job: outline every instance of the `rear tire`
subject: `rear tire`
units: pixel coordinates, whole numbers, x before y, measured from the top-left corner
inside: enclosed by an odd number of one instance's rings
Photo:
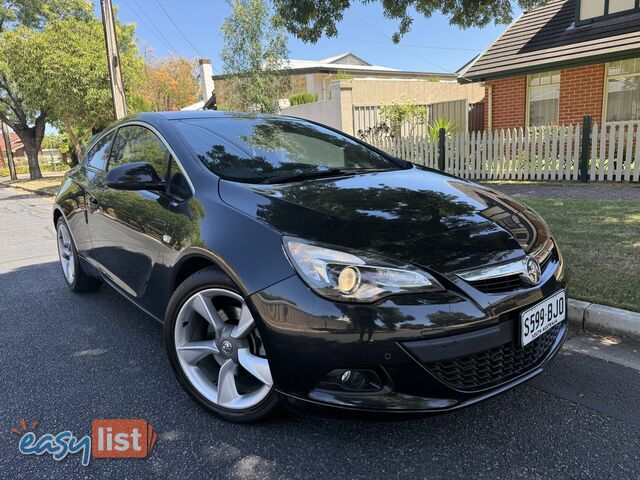
[[[281,410],[281,406],[273,385],[264,347],[250,312],[239,290],[228,277],[214,268],[206,268],[191,275],[177,288],[170,300],[165,317],[164,329],[166,350],[172,368],[180,384],[192,398],[207,409],[228,421],[240,423],[251,423],[265,420]]]
[[[68,226],[63,217],[59,217],[56,225],[57,243],[60,262],[65,280],[70,290],[77,293],[96,290],[101,284],[101,280],[88,274],[82,267],[79,256]]]

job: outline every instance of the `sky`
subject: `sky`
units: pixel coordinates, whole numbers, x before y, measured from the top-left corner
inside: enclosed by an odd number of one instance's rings
[[[371,64],[411,71],[444,72],[454,72],[487,47],[507,26],[490,25],[484,28],[463,30],[450,25],[445,17],[437,15],[427,19],[420,15],[415,15],[412,30],[404,37],[399,45],[394,45],[390,38],[397,29],[397,21],[385,19],[379,1],[364,5],[357,0],[353,0],[351,8],[346,11],[343,20],[338,26],[339,36],[332,38],[323,37],[315,44],[307,44],[290,36],[288,48],[292,59],[316,60],[350,51]],[[124,23],[136,23],[138,39],[151,47],[156,55],[164,56],[172,52],[189,57],[211,58],[215,74],[222,71],[219,55],[223,44],[219,26],[230,13],[230,8],[224,0],[112,0],[118,11],[118,18]],[[99,14],[99,0],[95,0],[97,17]]]

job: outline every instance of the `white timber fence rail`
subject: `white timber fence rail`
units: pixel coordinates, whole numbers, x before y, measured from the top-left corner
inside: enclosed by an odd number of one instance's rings
[[[516,129],[466,133],[446,134],[441,129],[439,138],[423,137],[385,138],[375,141],[376,146],[400,158],[425,166],[442,170],[461,178],[481,180],[618,181],[640,182],[640,122],[607,123],[603,125],[592,124],[590,117],[585,117],[582,125],[533,127]]]

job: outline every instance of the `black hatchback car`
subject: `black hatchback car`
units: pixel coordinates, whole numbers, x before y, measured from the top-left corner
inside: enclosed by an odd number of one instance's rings
[[[226,419],[243,422],[262,419],[285,405],[339,411],[414,413],[456,409],[487,398],[534,377],[559,350],[567,331],[562,257],[544,221],[529,208],[494,190],[398,159],[328,127],[296,118],[223,112],[146,113],[123,120],[92,139],[83,162],[66,175],[56,199],[53,213],[62,270],[71,290],[78,292],[95,289],[104,281],[164,325],[167,354],[179,382],[194,399]]]

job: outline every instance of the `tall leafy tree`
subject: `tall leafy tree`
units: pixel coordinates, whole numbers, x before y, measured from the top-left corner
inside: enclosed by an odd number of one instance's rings
[[[87,19],[91,17],[92,5],[85,0],[0,0],[0,119],[12,128],[23,142],[28,161],[30,177],[36,179],[42,177],[38,163],[38,154],[44,134],[47,117],[47,109],[45,105],[30,98],[29,91],[38,87],[28,76],[21,76],[19,72],[41,65],[41,59],[38,49],[41,44],[35,40],[42,31],[50,22],[66,18]]]
[[[232,14],[222,23],[222,32],[224,44],[221,54],[225,76],[230,88],[227,104],[232,110],[245,111],[258,111],[264,113],[278,112],[278,100],[285,97],[289,89],[289,77],[286,68],[288,51],[285,31],[277,17],[272,17],[265,0],[230,0]]]
[[[189,58],[171,55],[165,58],[152,58],[146,63],[144,79],[141,85],[140,94],[146,101],[150,108],[156,111],[171,110],[177,110],[196,101],[199,86],[195,71],[195,63]]]
[[[43,49],[43,67],[35,78],[39,86],[38,91],[34,93],[38,100],[46,105],[53,123],[61,130],[66,132],[74,145],[77,158],[82,159],[81,145],[95,132],[101,130],[113,121],[113,105],[105,52],[103,28],[100,20],[92,18],[87,21],[80,21],[76,19],[65,19],[51,23],[42,33]],[[135,41],[135,25],[123,25],[117,22],[116,27],[120,52],[120,57],[127,98],[132,98],[143,78],[143,61],[138,52]],[[135,113],[135,100],[128,108]]]
[[[10,61],[11,76],[19,87],[22,99],[26,104],[38,106],[41,112],[46,112],[46,119],[66,133],[74,145],[75,158],[79,160],[83,157],[81,146],[94,132],[103,128],[113,120],[113,107],[104,46],[104,36],[101,21],[89,15],[88,17],[62,17],[51,20],[43,28],[38,30],[21,26],[5,35],[6,42],[3,50]],[[128,94],[142,81],[143,59],[138,55],[135,42],[133,25],[122,25],[118,23],[117,29],[123,73]],[[36,126],[40,128],[41,121],[37,119]]]
[[[400,38],[411,29],[414,14],[421,15],[429,19],[434,13],[440,13],[449,18],[450,24],[463,28],[482,27],[492,22],[506,24],[513,20],[513,5],[517,5],[524,9],[529,9],[547,2],[549,0],[274,0],[277,12],[290,32],[304,41],[315,43],[324,35],[331,37],[336,36],[338,32],[337,25],[342,19],[345,11],[354,3],[363,3],[367,4],[378,3],[382,5],[384,16],[399,21],[398,31],[392,36],[395,43],[399,42]]]

